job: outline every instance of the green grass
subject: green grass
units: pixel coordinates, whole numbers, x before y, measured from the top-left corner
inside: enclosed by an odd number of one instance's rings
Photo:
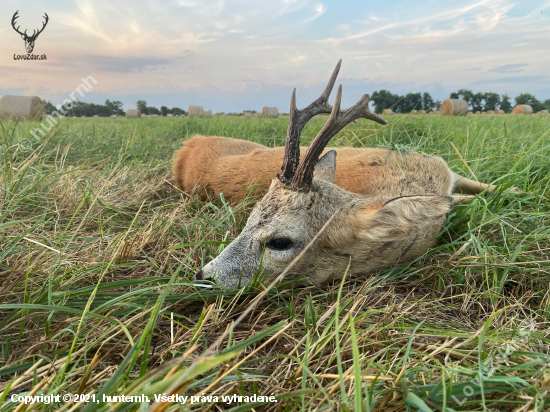
[[[279,402],[263,405],[192,403],[155,405],[152,410],[230,410],[469,411],[542,411],[550,409],[550,247],[549,236],[550,116],[473,116],[462,118],[399,116],[391,117],[386,127],[362,120],[345,128],[330,144],[336,146],[381,146],[422,151],[443,157],[456,173],[507,188],[515,185],[527,194],[520,198],[500,191],[459,206],[450,213],[436,247],[415,263],[365,278],[346,276],[345,281],[320,288],[274,288],[265,293],[264,285],[257,283],[243,290],[196,289],[188,279],[240,232],[254,203],[250,200],[232,208],[220,201],[205,203],[174,188],[170,181],[171,159],[184,140],[195,134],[227,136],[255,141],[270,146],[283,145],[288,120],[229,118],[195,119],[64,119],[44,138],[36,140],[28,133],[39,124],[3,122],[0,129],[0,411],[14,410],[19,404],[11,402],[11,394],[43,394],[148,395],[154,401],[154,394],[275,396]],[[89,402],[85,410],[148,410],[146,404]],[[309,144],[327,117],[312,120],[304,129],[303,142]],[[79,404],[35,404],[33,410],[76,410]]]

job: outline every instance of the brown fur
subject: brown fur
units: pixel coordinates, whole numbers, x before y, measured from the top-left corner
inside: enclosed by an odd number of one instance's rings
[[[173,168],[173,173],[176,184],[181,190],[186,191],[196,188],[201,199],[205,200],[209,195],[218,196],[221,192],[230,203],[235,204],[243,200],[246,186],[258,184],[253,196],[259,200],[267,192],[272,180],[280,170],[284,154],[284,147],[268,148],[259,144],[247,141],[214,136],[208,137],[196,136],[185,142],[184,147],[177,152]],[[455,186],[458,191],[468,194],[476,194],[491,187],[451,173],[443,159],[414,152],[402,153],[375,148],[326,148],[323,154],[330,150],[337,150],[337,164],[335,176],[335,184],[347,191],[367,197],[402,196],[437,194],[450,194],[449,190]],[[307,147],[301,147],[301,157],[305,154]]]

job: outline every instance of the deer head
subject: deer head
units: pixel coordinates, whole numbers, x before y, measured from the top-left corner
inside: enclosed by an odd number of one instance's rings
[[[25,46],[28,53],[32,53],[34,48],[35,42],[40,33],[44,30],[49,20],[48,16],[45,12],[45,21],[42,28],[39,31],[33,30],[33,34],[30,36],[27,35],[27,30],[24,32],[19,31],[19,26],[15,28],[16,20],[18,17],[18,11],[12,16],[12,26],[17,33],[19,33],[25,42]]]
[[[327,102],[340,68],[341,60],[336,67],[324,92],[317,100],[303,110],[296,109],[295,88],[292,94],[288,129],[282,170],[272,182],[268,192],[253,210],[242,233],[213,260],[194,276],[197,280],[212,279],[222,286],[237,287],[246,285],[255,274],[282,272],[302,251],[306,251],[287,273],[287,280],[306,274],[307,279],[301,282],[318,285],[328,280],[342,277],[350,261],[352,271],[356,274],[366,273],[389,267],[424,254],[433,243],[440,230],[446,213],[451,209],[453,201],[451,196],[416,196],[393,198],[361,198],[335,185],[336,151],[329,151],[319,158],[331,138],[350,122],[363,118],[386,124],[385,120],[368,109],[369,96],[365,95],[353,106],[345,111],[340,108],[342,89],[339,85],[333,108]],[[301,161],[299,148],[301,131],[310,118],[321,113],[330,113],[329,119],[312,143]]]

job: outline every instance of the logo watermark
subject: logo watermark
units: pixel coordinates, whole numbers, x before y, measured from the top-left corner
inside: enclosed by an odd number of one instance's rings
[[[37,31],[35,28],[32,35],[27,35],[27,29],[23,32],[20,31],[20,26],[16,26],[16,21],[19,16],[17,10],[13,15],[11,23],[14,30],[19,34],[20,34],[25,43],[25,47],[28,55],[14,55],[14,60],[46,60],[46,55],[36,55],[30,54],[33,52],[35,45],[35,41],[45,28],[49,21],[49,17],[45,12],[44,14],[45,22],[44,20],[42,28]]]

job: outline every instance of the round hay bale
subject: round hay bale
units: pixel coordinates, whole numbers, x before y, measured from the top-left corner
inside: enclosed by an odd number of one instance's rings
[[[0,119],[5,120],[31,120],[42,121],[45,116],[45,107],[40,98],[36,96],[24,96],[6,95],[1,97],[0,98]]]
[[[116,119],[117,117],[117,115],[114,115],[114,114],[109,117],[112,118]]]
[[[97,115],[94,115],[91,117],[95,118],[99,118],[101,116]]]
[[[446,99],[441,105],[440,110],[441,116],[467,116],[469,109],[468,104],[465,100],[461,99]]]
[[[204,116],[209,118],[213,117],[212,111],[210,110],[204,112]]]
[[[425,111],[423,110],[418,110],[417,113],[417,115],[424,115],[425,113]]]
[[[477,115],[481,114],[481,111],[476,111],[475,114]]]
[[[489,115],[495,114],[494,113],[494,111],[490,110],[487,110],[486,114]]]
[[[547,110],[542,110],[541,109],[540,114],[549,114],[549,111]]]
[[[412,115],[417,115],[418,111],[417,110],[413,110],[409,113]]]
[[[469,115],[473,115],[473,112],[469,111],[468,114]]]
[[[138,109],[128,109],[126,112],[126,118],[138,118],[142,116],[141,111]]]
[[[513,109],[512,114],[522,114],[520,115],[527,114],[533,114],[533,110],[531,106],[529,105],[516,105]]]
[[[203,117],[204,113],[203,106],[188,106],[188,117]]]
[[[497,110],[493,113],[496,114],[505,114],[504,110]]]
[[[251,113],[249,112],[244,112],[243,116],[246,118],[250,118],[251,117]]]
[[[167,117],[174,117],[174,115],[169,113],[168,112]]]
[[[382,111],[382,115],[393,115],[394,113],[392,109],[385,109]]]
[[[262,117],[265,118],[278,118],[278,111],[277,107],[270,107],[264,106],[262,110]]]
[[[72,118],[77,118],[77,116],[72,116]]]
[[[160,116],[158,114],[154,114],[150,117],[157,118]]]

